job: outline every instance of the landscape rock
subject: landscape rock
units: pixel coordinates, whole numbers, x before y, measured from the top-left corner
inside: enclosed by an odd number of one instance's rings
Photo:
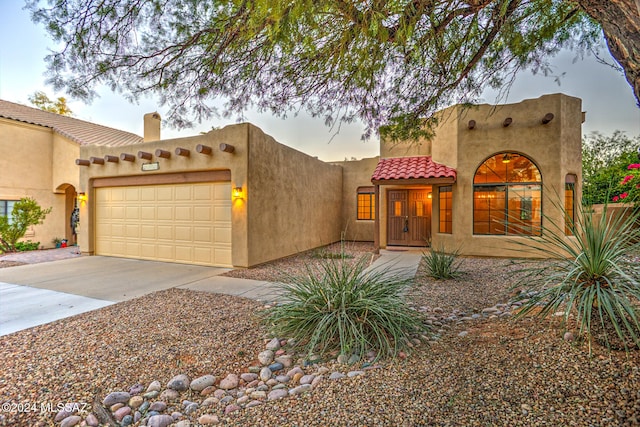
[[[159,415],[154,415],[150,417],[147,423],[147,427],[167,427],[171,425],[174,421],[174,419],[169,415],[165,414],[161,414]]]
[[[172,378],[167,384],[167,388],[175,390],[179,392],[186,391],[189,387],[190,381],[189,377],[185,374],[179,374]]]
[[[113,392],[106,396],[102,403],[105,407],[110,407],[117,403],[127,403],[132,396],[127,392]]]
[[[72,427],[77,425],[81,422],[82,418],[81,417],[76,415],[73,415],[63,419],[60,425],[60,427]]]
[[[266,366],[272,363],[274,359],[274,352],[271,350],[266,350],[264,351],[259,353],[258,356],[258,361],[264,366]]]
[[[235,374],[229,374],[220,382],[219,387],[224,390],[229,390],[237,388],[239,383],[239,379],[237,375]]]
[[[189,386],[192,390],[197,391],[202,391],[206,388],[213,385],[216,381],[216,377],[212,375],[205,375],[191,381],[190,386]]]
[[[204,414],[198,418],[198,423],[204,425],[215,425],[220,423],[220,421],[217,415],[213,414]]]

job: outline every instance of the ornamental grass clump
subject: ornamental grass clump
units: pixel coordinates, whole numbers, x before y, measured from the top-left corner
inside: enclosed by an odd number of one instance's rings
[[[640,326],[638,309],[640,305],[640,266],[636,258],[640,253],[640,209],[628,210],[622,214],[608,214],[606,205],[601,216],[596,216],[591,210],[583,209],[575,221],[568,218],[568,228],[573,236],[567,238],[562,227],[552,225],[543,228],[542,235],[525,244],[528,249],[551,258],[537,267],[522,270],[525,274],[518,285],[529,289],[531,298],[525,302],[516,317],[520,318],[531,313],[543,317],[563,310],[565,326],[570,316],[574,315],[580,334],[587,338],[591,353],[591,337],[610,349],[623,349],[627,351],[634,347],[640,347]],[[545,219],[546,224],[554,224],[550,219]]]
[[[460,276],[459,270],[461,262],[458,258],[459,254],[459,249],[448,253],[442,244],[437,248],[431,247],[428,252],[423,252],[422,259],[424,262],[429,276],[439,280],[450,279]]]
[[[272,333],[276,336],[291,338],[308,354],[325,355],[332,354],[357,355],[361,358],[370,350],[375,351],[378,358],[396,355],[414,336],[428,332],[417,313],[406,304],[403,295],[412,282],[412,278],[408,278],[390,268],[385,271],[365,271],[368,263],[364,256],[353,264],[341,259],[326,259],[317,267],[307,264],[303,275],[289,277],[286,283],[279,284],[283,302],[267,310],[265,318]]]

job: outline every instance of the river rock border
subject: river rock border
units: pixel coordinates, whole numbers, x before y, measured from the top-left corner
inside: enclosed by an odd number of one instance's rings
[[[360,369],[349,370],[361,361],[357,355],[339,355],[333,360],[341,369],[332,370],[313,357],[297,359],[294,365],[293,340],[273,338],[265,340],[265,350],[256,355],[259,365],[249,366],[243,374],[229,373],[223,377],[208,374],[192,379],[186,374],[179,374],[170,379],[164,386],[158,379],[147,385],[136,384],[125,390],[114,391],[94,403],[94,410],[83,418],[81,413],[62,410],[55,415],[54,421],[62,427],[86,426],[93,427],[105,425],[124,427],[136,424],[149,427],[189,427],[194,421],[201,425],[215,425],[221,423],[221,418],[241,410],[261,405],[265,402],[309,393],[324,381],[363,376],[367,371],[380,368],[380,364],[373,364],[377,355],[371,351],[367,355],[367,361],[359,364]],[[453,325],[481,319],[494,319],[511,316],[531,295],[521,293],[516,301],[485,308],[479,313],[470,314],[457,310],[447,313],[440,307],[415,307],[416,311],[425,315],[425,323],[433,327],[435,335],[431,337],[424,336],[409,343],[409,347],[415,347],[426,341],[432,344]],[[462,338],[469,334],[466,330],[457,335]],[[406,354],[400,351],[399,358],[405,358]]]

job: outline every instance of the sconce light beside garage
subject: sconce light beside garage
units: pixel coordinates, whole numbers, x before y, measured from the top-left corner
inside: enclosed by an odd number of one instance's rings
[[[77,194],[77,200],[80,205],[86,205],[86,203],[88,199],[87,195],[85,192],[81,192]]]
[[[241,187],[234,187],[232,191],[232,195],[234,200],[239,199],[243,199],[244,197],[243,188]]]

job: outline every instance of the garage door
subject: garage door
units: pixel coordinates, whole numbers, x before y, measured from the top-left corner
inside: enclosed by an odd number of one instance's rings
[[[96,222],[95,253],[101,255],[215,266],[231,266],[231,184],[227,182],[203,183],[173,184],[96,188]]]

